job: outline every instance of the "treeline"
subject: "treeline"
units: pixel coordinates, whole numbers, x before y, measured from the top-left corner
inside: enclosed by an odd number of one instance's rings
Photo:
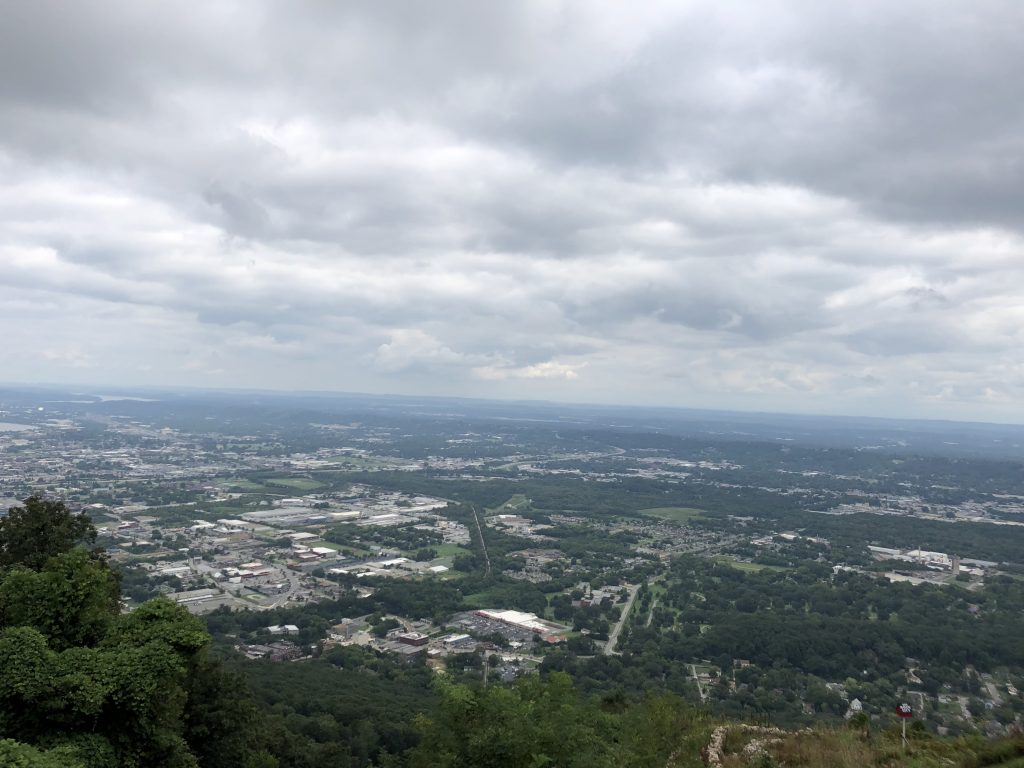
[[[663,602],[679,611],[668,637],[677,643],[692,635],[697,642],[696,653],[703,658],[746,658],[768,666],[782,663],[832,679],[861,675],[866,667],[883,676],[904,669],[906,657],[916,658],[924,668],[947,669],[957,677],[968,663],[985,672],[1004,666],[1024,671],[1024,647],[1013,638],[1024,637],[1024,594],[1016,581],[1005,577],[992,578],[982,590],[972,592],[954,587],[894,583],[855,573],[842,573],[826,579],[810,564],[794,572],[745,572],[691,557],[677,562]],[[646,641],[641,627],[633,628],[630,643]],[[702,624],[711,626],[703,632],[692,630]]]
[[[786,495],[753,487],[718,486],[711,482],[680,483],[639,477],[615,478],[605,483],[574,476],[547,476],[471,481],[435,474],[392,472],[351,473],[346,477],[352,482],[408,493],[422,493],[476,505],[481,508],[495,508],[515,494],[526,494],[535,510],[547,512],[575,512],[594,517],[619,516],[634,517],[642,510],[669,506],[694,507],[719,516],[732,515],[779,516],[795,509],[820,507],[819,496],[799,494]]]
[[[421,741],[415,720],[419,714],[432,711],[438,700],[432,683],[434,673],[421,662],[405,663],[356,647],[339,647],[314,660],[292,663],[235,660],[231,665],[245,680],[252,691],[261,713],[261,738],[280,768],[362,767],[374,765],[402,765],[403,755]]]
[[[879,516],[875,514],[830,515],[793,511],[782,518],[787,525],[805,530],[808,534],[829,538],[835,545],[862,548],[867,543],[890,547],[909,548],[921,547],[926,550],[940,551],[965,557],[998,562],[1024,563],[1024,527],[983,523],[954,523],[896,515]]]

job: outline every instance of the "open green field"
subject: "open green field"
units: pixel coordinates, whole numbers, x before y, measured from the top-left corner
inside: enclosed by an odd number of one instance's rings
[[[244,499],[248,498],[251,501],[254,497],[241,497],[219,502],[212,503],[203,510],[195,510],[195,517],[203,519],[211,519],[215,520],[219,518],[236,517],[248,512],[252,512],[256,507]]]
[[[431,565],[443,565],[452,568],[455,556],[462,554],[473,554],[470,550],[455,544],[442,544],[430,547],[438,552],[438,557],[431,561]],[[444,576],[457,575],[453,572]]]
[[[342,467],[360,470],[373,470],[394,467],[396,463],[392,460],[373,457],[349,456],[337,456],[329,459],[330,463]]]
[[[456,544],[445,543],[445,544],[436,545],[429,547],[437,551],[438,555],[438,558],[453,557],[460,554],[472,554],[471,550]]]
[[[472,608],[487,608],[492,607],[487,592],[481,592],[468,595],[465,596],[463,601],[466,606]]]
[[[459,545],[446,543],[444,544],[430,545],[423,548],[434,549],[437,553],[437,557],[431,563],[451,566],[454,556],[461,554],[473,554],[470,550]],[[402,550],[403,556],[412,558],[419,549]]]
[[[485,509],[485,513],[490,515],[497,514],[513,514],[519,512],[527,511],[530,506],[530,501],[524,494],[516,494],[499,506],[494,508]]]
[[[702,516],[705,512],[699,509],[684,507],[660,507],[640,510],[640,514],[678,522],[684,522],[688,520]]]
[[[240,478],[236,478],[221,484],[224,488],[239,491],[266,492],[267,490],[265,486],[247,479]]]
[[[785,571],[790,569],[784,567],[737,561],[729,556],[720,555],[710,558],[716,562],[724,565],[728,565],[738,570],[749,572],[757,572],[765,570],[774,571]]]
[[[283,486],[297,491],[306,492],[322,488],[323,484],[315,480],[301,477],[272,477],[265,480],[269,487]]]
[[[494,468],[497,471],[507,471],[514,470],[518,468],[519,464],[518,462],[511,462],[511,463],[500,465]]]

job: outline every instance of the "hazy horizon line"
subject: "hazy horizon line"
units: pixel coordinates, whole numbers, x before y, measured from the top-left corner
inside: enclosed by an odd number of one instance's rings
[[[83,394],[96,394],[96,390],[139,392],[242,394],[348,397],[405,400],[420,399],[438,401],[459,401],[513,405],[534,405],[677,412],[812,419],[840,419],[894,422],[914,422],[1005,427],[1024,427],[1024,421],[992,421],[961,419],[947,419],[916,416],[899,417],[895,416],[813,411],[777,411],[757,409],[700,407],[694,406],[576,400],[492,398],[464,395],[412,394],[393,392],[380,393],[338,390],[194,386],[177,384],[159,385],[113,385],[83,382],[68,383],[0,381],[0,390],[21,388],[57,389],[69,392],[73,389],[94,390]]]

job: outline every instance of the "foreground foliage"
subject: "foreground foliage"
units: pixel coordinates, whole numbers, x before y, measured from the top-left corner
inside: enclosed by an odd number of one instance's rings
[[[539,768],[547,765],[568,768],[634,767],[662,765],[687,737],[702,739],[707,725],[701,716],[676,697],[655,695],[638,704],[610,710],[579,696],[567,674],[555,673],[546,679],[526,678],[511,687],[475,687],[441,684],[441,702],[435,715],[418,719],[424,739],[410,756],[409,768]],[[689,750],[689,757],[693,758],[697,750]]]
[[[0,765],[57,765],[87,768],[184,768],[225,765],[256,768],[275,765],[244,733],[256,715],[242,689],[206,654],[210,638],[202,623],[165,598],[149,601],[130,614],[120,615],[118,581],[102,558],[75,545],[92,541],[93,535],[60,504],[30,500],[25,511],[5,521],[3,542],[6,570],[0,572],[0,734],[5,740],[0,747]],[[52,518],[54,531],[46,532],[45,517]],[[35,540],[28,534],[42,527],[42,534]]]

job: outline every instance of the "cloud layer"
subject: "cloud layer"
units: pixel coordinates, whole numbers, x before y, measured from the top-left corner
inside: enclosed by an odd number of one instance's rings
[[[0,284],[3,379],[324,389],[1022,420],[1024,393],[1024,49],[1024,6],[1017,2],[654,2],[637,7],[617,2],[361,2],[61,3],[3,2],[0,43]]]

